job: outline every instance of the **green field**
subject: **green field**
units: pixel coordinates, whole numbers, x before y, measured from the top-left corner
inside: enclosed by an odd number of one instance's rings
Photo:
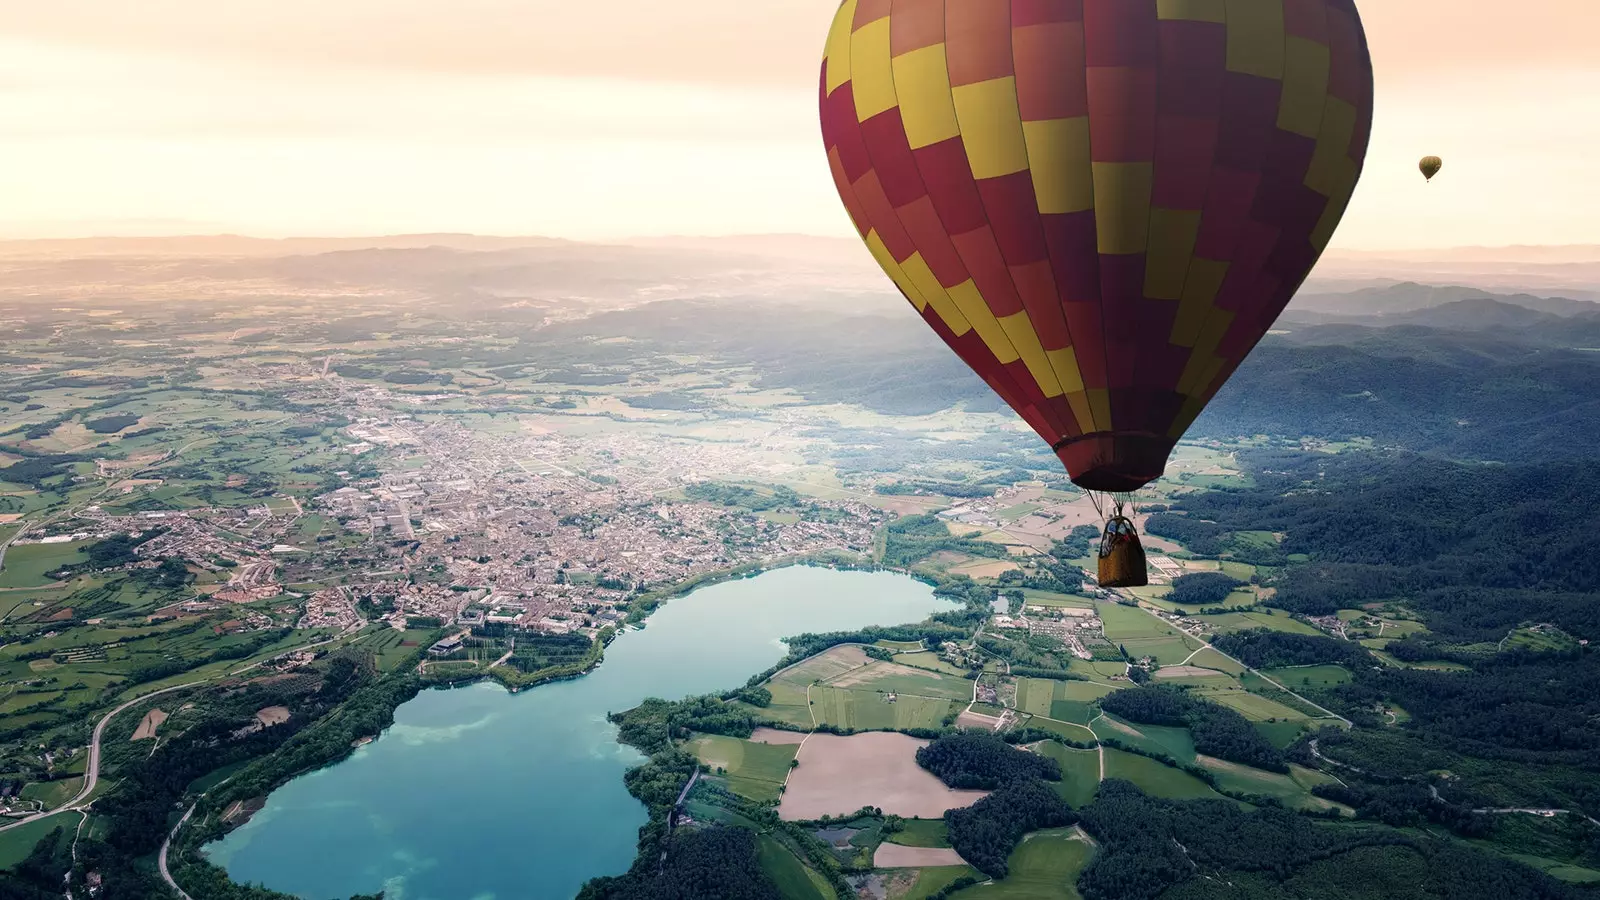
[[[1086,723],[1058,720],[1053,718],[1033,717],[1026,722],[1026,726],[1054,733],[1068,739],[1082,743],[1091,742],[1095,739],[1094,733],[1087,727]]]
[[[1088,598],[1055,592],[1032,589],[1022,589],[1026,605],[1037,605],[1051,607],[1093,609],[1096,603]]]
[[[941,819],[909,819],[904,822],[902,829],[889,837],[888,842],[906,846],[941,848],[949,847],[946,823]]]
[[[11,869],[26,858],[38,842],[58,827],[62,827],[69,837],[81,822],[81,814],[65,812],[51,816],[0,833],[0,869]]]
[[[818,722],[852,729],[873,729],[938,728],[959,705],[954,701],[900,694],[892,703],[881,693],[823,686],[812,689],[813,708]]]
[[[1155,726],[1130,723],[1107,715],[1096,720],[1092,726],[1096,735],[1147,751],[1170,756],[1184,763],[1192,762],[1195,757],[1193,738],[1188,729],[1170,726]]]
[[[802,863],[794,854],[775,838],[763,834],[758,841],[758,861],[761,868],[778,886],[783,900],[836,900],[837,895],[827,881]]]
[[[1027,834],[1009,858],[1009,873],[1003,880],[962,890],[952,896],[961,900],[987,900],[992,897],[1001,900],[1077,900],[1081,896],[1075,888],[1078,877],[1090,860],[1093,851],[1087,840],[1079,837],[1077,829],[1054,829]]]
[[[916,879],[906,894],[900,896],[897,900],[926,900],[960,878],[968,876],[979,876],[978,871],[967,866],[949,866],[918,869]]]
[[[1167,799],[1181,800],[1194,799],[1216,799],[1222,796],[1205,783],[1183,771],[1142,756],[1105,748],[1106,777],[1128,780],[1150,795]]]
[[[46,576],[65,566],[85,563],[89,560],[83,549],[91,542],[81,541],[55,544],[32,544],[14,545],[8,548],[4,555],[4,568],[0,572],[0,587],[37,587],[50,584],[55,580]]]
[[[1244,673],[1247,669],[1240,663],[1235,661],[1212,648],[1208,647],[1201,650],[1191,658],[1187,665],[1212,669],[1236,676]]]
[[[1319,688],[1335,686],[1350,682],[1354,676],[1347,669],[1337,665],[1308,666],[1263,670],[1265,674],[1291,690],[1299,690],[1303,688]]]
[[[1333,720],[1302,720],[1271,722],[1253,722],[1254,727],[1274,746],[1283,749],[1294,743],[1307,728],[1322,724],[1333,724]]]
[[[1172,626],[1142,609],[1117,603],[1101,602],[1096,605],[1101,616],[1106,637],[1114,643],[1129,640],[1158,638],[1179,634]]]
[[[1213,670],[1205,670],[1203,674],[1183,674],[1173,675],[1175,669],[1170,667],[1158,670],[1155,674],[1154,683],[1160,685],[1168,685],[1181,688],[1238,689],[1241,687],[1240,682],[1231,675]]]
[[[893,651],[897,653],[909,653],[924,650],[923,646],[921,642],[904,642],[898,641],[880,640],[875,643],[876,646]]]
[[[1271,720],[1303,720],[1309,718],[1306,714],[1265,697],[1242,690],[1207,691],[1206,699],[1232,708],[1252,721],[1263,722]]]
[[[1260,609],[1251,612],[1231,613],[1196,617],[1206,623],[1208,630],[1215,633],[1231,633],[1260,628],[1298,634],[1321,635],[1322,632],[1307,624],[1294,619],[1281,610],[1271,609]]]
[[[715,774],[726,776],[730,790],[758,802],[779,799],[779,787],[784,783],[799,745],[772,745],[715,735],[699,735],[687,742],[683,749],[692,753]]]
[[[894,662],[902,665],[906,665],[961,677],[966,677],[966,670],[961,669],[943,659],[936,653],[929,651],[902,653],[896,655]]]
[[[1082,675],[1092,680],[1104,682],[1108,677],[1127,675],[1127,664],[1120,660],[1115,661],[1107,660],[1084,660],[1074,658],[1068,664],[1068,671],[1073,673]]]
[[[1337,804],[1312,795],[1309,788],[1322,783],[1331,783],[1332,779],[1317,772],[1294,765],[1288,775],[1270,772],[1214,758],[1200,757],[1199,763],[1216,776],[1218,788],[1232,792],[1275,797],[1291,808],[1318,811],[1336,808]]]
[[[1055,760],[1061,765],[1062,781],[1051,784],[1062,798],[1075,807],[1085,806],[1092,802],[1097,792],[1100,778],[1100,755],[1098,750],[1077,750],[1052,741],[1037,745],[1035,752]]]
[[[56,808],[76,796],[83,786],[83,779],[79,777],[43,782],[38,782],[26,785],[21,792],[22,798],[41,801],[46,808]]]

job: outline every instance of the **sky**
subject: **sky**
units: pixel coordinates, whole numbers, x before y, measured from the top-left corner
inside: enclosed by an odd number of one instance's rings
[[[445,231],[613,239],[635,235],[776,233],[852,234],[829,179],[816,123],[816,74],[834,0],[264,0],[0,0],[0,238],[219,233],[332,236]],[[1588,155],[1600,144],[1600,56],[1592,48],[1600,4],[1583,0],[1360,0],[1378,74],[1378,107],[1367,173],[1334,246],[1377,250],[1521,244],[1600,244],[1600,184]],[[1445,158],[1446,171],[1430,186],[1416,173],[1416,161],[1427,153]]]

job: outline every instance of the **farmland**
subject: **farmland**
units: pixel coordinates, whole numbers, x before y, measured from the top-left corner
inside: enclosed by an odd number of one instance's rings
[[[892,733],[871,733],[844,737],[818,733],[808,740],[797,757],[800,764],[791,775],[778,812],[785,820],[812,819],[851,812],[865,805],[882,808],[885,812],[909,817],[936,818],[951,808],[970,806],[986,792],[950,790],[915,762],[916,750],[927,742]]]
[[[1118,603],[1104,603],[1096,604],[1104,624],[1105,637],[1110,642],[1125,649],[1128,655],[1136,659],[1146,656],[1152,657],[1161,665],[1175,665],[1181,663],[1202,646],[1200,642],[1157,617],[1139,608]]]
[[[1194,776],[1146,757],[1109,748],[1104,750],[1106,765],[1106,778],[1127,780],[1137,785],[1140,789],[1153,796],[1176,800],[1195,799],[1215,799],[1221,797],[1213,789]]]
[[[730,788],[740,795],[759,801],[778,800],[780,787],[789,773],[791,763],[795,758],[799,745],[773,745],[714,735],[701,735],[687,742],[684,749],[694,754],[711,773],[727,779]]]

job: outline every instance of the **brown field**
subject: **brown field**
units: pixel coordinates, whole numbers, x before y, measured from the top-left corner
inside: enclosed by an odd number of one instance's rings
[[[802,743],[806,738],[808,734],[763,727],[759,727],[754,730],[750,739],[751,742],[772,745],[794,745]]]
[[[265,727],[269,727],[286,722],[290,719],[290,711],[284,706],[270,706],[257,711],[254,717]]]
[[[977,579],[982,578],[996,578],[1008,571],[1015,570],[1019,568],[1014,562],[1003,560],[993,560],[995,561],[975,562],[953,567],[950,571]]]
[[[925,669],[908,666],[903,664],[879,661],[844,673],[829,681],[829,685],[840,688],[847,688],[865,684],[870,684],[878,680],[894,676],[901,676],[936,681],[945,681],[945,676]],[[961,677],[952,675],[950,680],[961,681]]]
[[[823,815],[847,814],[867,805],[881,807],[885,813],[907,817],[939,818],[947,809],[969,807],[988,792],[951,790],[916,763],[915,752],[930,742],[895,733],[873,732],[848,737],[814,733],[799,751],[799,766],[791,772],[779,809],[780,817],[789,821],[818,819]]]
[[[968,711],[963,711],[956,720],[957,725],[964,728],[980,728],[993,731],[997,729],[1001,723],[1000,719]]]
[[[852,669],[863,666],[873,661],[859,645],[840,645],[808,658],[774,675],[772,680],[803,685],[813,680],[826,681]]]
[[[966,863],[954,849],[904,846],[885,842],[880,845],[875,854],[873,863],[876,868],[915,868],[965,865]]]
[[[154,738],[160,725],[170,716],[160,709],[151,709],[143,718],[131,737],[132,741]]]

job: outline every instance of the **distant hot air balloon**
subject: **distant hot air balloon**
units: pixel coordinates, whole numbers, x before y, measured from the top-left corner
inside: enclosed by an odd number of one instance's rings
[[[833,175],[845,207],[873,255],[935,332],[1053,447],[1076,484],[1091,492],[1127,494],[1160,477],[1176,442],[1272,325],[1326,247],[1359,179],[1369,138],[1373,100],[1373,69],[1354,0],[923,0],[844,0],[828,37],[820,87],[822,129]]]
[[[1442,169],[1443,163],[1442,158],[1435,156],[1426,156],[1420,162],[1419,167],[1426,180],[1430,182]]]

